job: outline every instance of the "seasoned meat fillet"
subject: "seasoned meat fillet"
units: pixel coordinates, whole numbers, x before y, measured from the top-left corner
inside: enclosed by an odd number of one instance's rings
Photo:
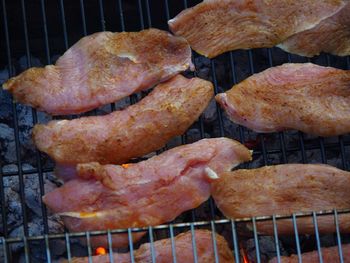
[[[120,33],[104,32],[97,33],[84,37],[69,49],[58,60],[55,65],[50,65],[43,68],[31,68],[16,77],[12,78],[2,86],[11,92],[17,101],[39,109],[53,115],[75,114],[87,111],[108,103],[114,102],[135,92],[149,88],[158,83],[167,79],[192,66],[191,59],[191,49],[184,38],[175,37],[164,31],[156,29],[150,29],[137,32],[124,32]]]
[[[204,139],[192,144],[176,147],[150,159],[135,164],[123,165],[101,165],[97,163],[78,164],[77,169],[77,175],[82,179],[73,179],[51,192],[45,195],[43,199],[45,203],[53,212],[61,215],[67,228],[72,231],[102,230],[119,228],[138,227],[161,224],[172,220],[183,212],[197,207],[208,199],[210,195],[210,182],[217,179],[217,174],[229,170],[240,163],[251,160],[251,152],[241,144],[236,141],[225,138],[216,138],[214,139]],[[129,243],[125,234],[114,236],[113,245],[117,247],[125,246]],[[106,246],[106,237],[92,237],[91,241],[94,246],[101,245]],[[134,233],[134,241],[140,239],[144,233]]]
[[[173,240],[176,254],[176,262],[183,263],[195,263],[193,253],[194,249],[196,251],[198,262],[203,263],[211,263],[215,262],[215,258],[212,235],[211,231],[205,230],[195,230],[193,237],[190,231],[177,235]],[[172,262],[173,257],[172,242],[170,238],[166,239],[154,241],[153,246],[155,257],[157,263],[167,263]],[[217,234],[215,235],[216,245],[216,249],[219,261],[222,263],[234,263],[234,259],[231,251],[225,239],[221,235]],[[152,262],[151,245],[149,242],[140,246],[141,247],[133,252],[135,263],[139,263]],[[130,253],[114,253],[113,258],[114,262],[119,263],[131,263]],[[109,262],[109,254],[91,257],[94,263],[105,263]],[[72,263],[87,263],[89,258],[85,257],[83,258],[73,258]],[[196,249],[192,245],[192,238],[195,237]]]
[[[243,81],[225,93],[217,94],[216,100],[226,112],[229,118],[234,122],[247,127],[257,132],[274,132],[291,129],[295,129],[308,133],[321,136],[333,136],[343,134],[350,132],[350,71],[341,70],[329,67],[324,67],[308,63],[303,64],[286,64],[268,69],[260,73],[254,75]]]
[[[299,33],[290,37],[277,46],[288,52],[304,56],[310,57],[318,55],[322,52],[330,53],[334,55],[342,56],[346,56],[350,55],[350,3],[349,3],[335,14],[319,23],[318,25],[311,29]]]
[[[104,164],[109,163],[121,164],[134,157],[139,157],[162,147],[173,137],[182,134],[199,116],[209,102],[213,95],[213,87],[210,82],[196,78],[188,79],[179,75],[166,82],[159,84],[149,95],[139,102],[121,111],[116,111],[104,116],[85,117],[72,120],[51,121],[46,125],[36,125],[33,130],[33,140],[38,149],[46,153],[59,163],[64,164],[73,164],[97,161]]]
[[[338,246],[333,246],[335,247],[324,247],[321,249],[323,262],[326,263],[330,263],[341,262],[340,259],[338,250]],[[313,251],[311,252],[303,253],[302,256],[302,262],[312,263],[316,263],[320,262],[319,258],[318,251]],[[342,245],[342,252],[344,263],[350,263],[350,244],[345,244],[347,245]],[[292,255],[289,257],[284,257],[286,256],[281,257],[281,263],[298,263],[298,255]],[[275,263],[279,262],[277,258],[273,258],[273,259],[268,262],[270,263]]]
[[[177,35],[182,36],[187,40],[192,48],[199,53],[211,58],[230,50],[272,47],[280,43],[289,37],[297,33],[314,27],[322,20],[331,16],[341,9],[347,1],[335,0],[222,0],[206,0],[199,4],[183,11],[173,19],[168,22],[171,31]]]
[[[348,209],[350,206],[350,193],[349,189],[350,181],[350,172],[344,171],[338,169],[327,165],[305,164],[286,164],[284,165],[268,166],[256,169],[244,170],[238,170],[231,172],[225,172],[219,175],[219,179],[213,182],[212,187],[212,195],[219,209],[229,218],[241,218],[261,216],[282,215],[291,215],[292,213],[318,211],[337,209]],[[320,233],[331,233],[335,232],[334,216],[329,215],[317,216],[318,228]],[[297,217],[297,226],[299,234],[314,234],[314,227],[312,217]],[[291,219],[281,219],[276,221],[279,235],[294,233],[293,225]],[[261,221],[257,223],[257,232],[264,234],[273,235],[273,225],[272,221]],[[339,214],[340,231],[346,232],[350,231],[350,214]]]

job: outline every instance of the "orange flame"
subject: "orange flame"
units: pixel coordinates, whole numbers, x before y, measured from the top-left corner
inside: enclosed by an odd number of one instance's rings
[[[103,247],[98,247],[97,249],[96,247],[95,254],[98,255],[105,255],[107,252],[105,248]]]
[[[243,263],[249,263],[248,257],[246,253],[245,249],[241,248],[241,254],[243,258]]]
[[[243,262],[245,263],[249,263],[249,261],[245,253],[243,255]]]
[[[123,168],[127,168],[131,166],[131,164],[123,164],[121,165]]]

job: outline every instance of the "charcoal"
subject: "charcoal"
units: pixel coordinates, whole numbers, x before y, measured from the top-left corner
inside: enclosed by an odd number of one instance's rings
[[[1,88],[0,89],[0,106],[1,104],[0,111],[0,122],[9,123],[11,119],[12,113],[12,99],[10,93],[9,93]],[[0,70],[0,85],[5,82],[8,78],[9,77],[9,73],[7,69],[2,69],[4,70]]]
[[[40,190],[38,179],[39,180],[37,173],[36,175],[32,175],[26,176],[26,177],[24,181],[25,187],[24,191],[25,193],[26,200],[25,200],[27,207],[29,207],[36,215],[41,217],[42,215],[41,195]]]
[[[215,99],[212,99],[209,104],[205,111],[203,113],[203,119],[204,123],[209,125],[213,123],[217,118],[217,107]]]
[[[199,129],[193,128],[189,130],[186,133],[186,135],[187,143],[192,143],[201,139],[201,134]]]
[[[7,231],[10,231],[16,227],[17,227],[22,224],[22,209],[19,194],[11,188],[6,186],[4,190],[5,194],[5,207],[6,221]],[[3,224],[1,224],[0,229],[0,236],[3,232],[4,234]],[[5,222],[5,221],[2,217],[2,221]]]
[[[0,245],[0,262],[5,262],[4,247],[3,245]]]
[[[196,68],[196,72],[198,77],[201,78],[208,80],[211,80],[210,71],[211,63],[209,59],[204,57],[197,57],[194,59],[194,63]]]
[[[21,57],[20,57],[18,61],[20,71],[23,71],[30,67],[41,67],[43,66],[39,58],[35,57],[31,55],[30,57],[30,61],[28,61],[28,57],[25,55]]]
[[[268,262],[268,260],[276,256],[276,250],[275,241],[273,237],[267,236],[259,236],[258,239],[260,255],[261,262]],[[245,243],[245,247],[248,258],[251,262],[257,262],[257,257],[256,253],[255,240],[253,239],[248,239]],[[280,241],[279,244],[279,248],[280,254],[281,256],[286,255],[287,255],[287,253],[281,243]]]
[[[1,156],[0,162],[2,161],[1,160],[5,160],[6,163],[12,163],[16,162],[16,150],[14,138],[14,130],[7,125],[2,123],[0,123],[0,145],[1,153],[0,151]]]

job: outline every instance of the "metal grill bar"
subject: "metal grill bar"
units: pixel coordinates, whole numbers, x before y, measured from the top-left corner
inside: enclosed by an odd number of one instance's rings
[[[153,233],[153,229],[150,225],[148,233],[149,235],[150,247],[151,251],[152,263],[155,263],[156,262],[155,253],[154,245],[153,241],[154,243]]]
[[[90,238],[90,234],[87,230],[86,234],[86,238],[87,246],[88,257],[89,263],[92,263],[92,254],[91,243]]]
[[[212,80],[213,80],[214,87],[214,91],[215,95],[219,93],[218,89],[218,85],[216,76],[216,72],[214,60],[213,58],[210,63],[211,63]],[[220,131],[219,135],[222,136],[224,136],[223,120],[222,115],[222,111],[217,102],[216,104],[217,112],[219,123],[219,127],[220,127],[219,131]]]
[[[324,138],[319,137],[321,138],[319,138],[320,145],[321,157],[322,163],[326,163],[326,155],[325,151]]]
[[[14,133],[16,152],[17,164],[19,169],[18,176],[20,185],[20,193],[21,203],[23,228],[24,230],[24,235],[27,236],[28,234],[27,216],[25,204],[24,183],[22,169],[21,157],[20,152],[19,132],[18,125],[18,119],[17,114],[16,103],[13,103],[12,111],[13,113]],[[6,46],[8,61],[9,68],[8,71],[11,78],[13,75],[12,69],[10,45],[8,27],[7,20],[6,5],[4,0],[2,0],[3,11],[4,21],[5,32]],[[6,224],[6,220],[5,218],[5,222]]]
[[[41,8],[43,23],[44,36],[45,44],[45,49],[47,61],[47,64],[51,64],[50,51],[49,46],[49,42],[47,26],[47,20],[45,8],[45,4],[44,0],[41,0],[40,5],[41,3]]]
[[[31,56],[30,52],[29,39],[27,21],[26,9],[25,5],[24,0],[22,0],[21,3],[22,12],[23,24],[25,42],[25,46],[27,61],[27,68],[31,68]],[[39,187],[41,196],[45,195],[44,194],[44,183],[43,179],[42,168],[39,151],[36,150],[35,154],[36,156],[36,161],[38,169],[37,168],[38,173]],[[41,205],[41,211],[43,216],[43,220],[44,232],[46,235],[48,232],[48,226],[46,208],[44,205]],[[38,122],[37,113],[37,111],[33,108],[32,107],[32,111],[33,125],[34,125]]]
[[[257,231],[256,220],[254,216],[252,219],[253,228],[254,238],[254,239],[256,255],[257,263],[260,263],[261,261],[260,255],[259,242]]]
[[[68,43],[68,39],[66,23],[65,15],[64,6],[63,0],[60,0],[60,5],[61,19],[63,32],[64,40],[64,45],[65,49],[68,49],[69,45]]]
[[[46,254],[47,262],[50,263],[51,261],[51,257],[50,248],[49,241],[47,233],[45,236],[45,240]]]
[[[133,244],[132,236],[131,232],[132,233],[130,228],[128,228],[128,236],[129,242],[130,256],[131,262],[134,263],[135,261],[134,257],[134,253]]]
[[[302,163],[305,163],[303,164],[307,163],[306,156],[305,146],[304,141],[303,134],[300,132],[298,132],[299,139],[301,152],[302,156]]]
[[[112,236],[110,230],[108,230],[107,235],[108,240],[108,244],[109,258],[110,262],[114,262],[114,257],[112,247],[113,247],[112,244]]]
[[[7,243],[5,238],[3,237],[1,237],[1,242],[3,250],[4,258],[4,262],[9,262],[8,255]]]
[[[343,258],[342,245],[341,238],[340,234],[339,227],[338,215],[337,210],[334,210],[334,215],[336,231],[337,240],[338,250],[339,258],[341,263],[343,263]]]
[[[85,0],[80,0],[80,4],[81,14],[82,19],[83,33],[85,37],[87,34],[86,20],[85,16],[84,1]]]
[[[23,239],[25,254],[25,262],[28,263],[30,262],[29,255],[30,252],[27,239],[26,234],[25,236],[24,234]]]
[[[240,262],[240,258],[238,242],[236,227],[235,221],[233,220],[230,221],[231,225],[231,231],[232,235],[234,252],[235,262]]]
[[[67,258],[70,263],[71,261],[71,257],[70,242],[70,237],[68,233],[65,233],[64,235],[65,239],[67,254]]]
[[[298,258],[299,262],[302,262],[301,251],[299,237],[298,232],[296,219],[296,215],[294,213],[292,216],[294,230],[295,238],[296,245]]]
[[[0,199],[1,205],[1,213],[3,225],[3,233],[6,238],[8,236],[7,221],[6,215],[7,215],[6,203],[5,194],[4,190],[3,177],[1,169],[0,170],[0,193],[1,201]]]
[[[345,154],[345,148],[344,143],[343,136],[339,136],[339,145],[341,152],[342,167],[344,170],[348,170],[347,161],[346,163]]]
[[[323,263],[323,261],[321,247],[319,234],[317,221],[317,217],[315,213],[313,213],[313,222],[315,230],[315,233],[316,237],[317,247],[319,258],[320,263]]]
[[[149,28],[152,27],[151,15],[149,1],[147,0],[145,0],[146,4],[146,11],[147,15],[148,25]]]
[[[213,221],[211,221],[211,225],[212,237],[213,246],[214,250],[214,254],[215,262],[218,263],[219,261],[218,253],[217,249],[216,236],[216,232],[215,225]]]
[[[101,25],[102,31],[105,31],[106,27],[105,26],[105,20],[104,13],[103,4],[102,0],[99,0],[99,8],[101,21]]]
[[[194,228],[194,224],[192,223],[191,222],[190,227],[192,238],[192,247],[194,262],[197,263],[198,263],[198,259],[197,250],[195,236]]]
[[[124,20],[123,7],[121,0],[118,0],[118,4],[119,12],[121,27],[121,31],[125,31],[125,24]]]
[[[171,241],[172,253],[172,255],[173,263],[176,263],[177,262],[176,257],[176,250],[175,246],[174,237],[173,225],[171,224],[170,223],[169,229]]]
[[[280,253],[279,241],[278,236],[278,229],[276,221],[276,218],[274,214],[272,220],[273,220],[274,236],[276,252],[276,254],[278,262],[279,263],[281,262]]]
[[[169,5],[168,0],[164,0],[165,5],[165,9],[166,17],[167,21],[170,20]]]
[[[140,23],[141,29],[144,29],[145,28],[144,23],[143,16],[142,5],[141,0],[138,0],[139,14],[140,19]]]
[[[178,223],[172,224],[172,227],[178,229],[185,229],[192,226],[197,227],[203,227],[211,225],[211,221],[198,221],[194,222],[190,222]],[[217,225],[222,225],[231,224],[232,220],[237,223],[251,223],[253,218],[236,218],[238,219],[229,219],[211,220]],[[55,234],[50,234],[48,239],[59,239],[64,238],[67,234],[71,237],[85,237],[87,232],[71,232],[73,233]],[[276,220],[287,219],[299,218],[308,217],[312,216],[313,211],[308,213],[294,213],[293,216],[289,215],[275,215]],[[110,230],[112,234],[118,234],[132,232],[143,232],[148,231],[148,227],[141,227],[137,228],[121,229],[116,229]],[[273,218],[273,216],[260,216],[254,218],[256,222],[263,221],[271,221]],[[334,210],[328,210],[324,211],[315,212],[317,216],[325,216],[334,214]],[[105,235],[109,232],[107,230],[99,231],[89,231],[91,236],[96,236]],[[26,239],[30,241],[39,240],[44,240],[45,237],[42,234],[37,236],[30,236]],[[161,225],[153,226],[153,229],[156,230],[169,229],[170,224],[163,224]],[[7,243],[12,243],[21,242],[23,238],[17,237],[12,238],[7,238]],[[336,212],[339,214],[345,214],[350,213],[350,209],[344,209]]]

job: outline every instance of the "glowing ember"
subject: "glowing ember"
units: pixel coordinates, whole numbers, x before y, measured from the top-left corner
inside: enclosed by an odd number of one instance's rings
[[[246,255],[247,254],[243,254],[243,262],[245,263],[249,263],[248,259]]]
[[[97,249],[96,247],[95,254],[98,255],[105,255],[107,252],[105,248],[103,247],[98,247]]]
[[[241,253],[241,254],[243,258],[243,263],[249,263],[248,257],[245,250],[242,248],[240,249]]]
[[[131,164],[122,164],[121,166],[124,168],[126,168],[130,167]]]

